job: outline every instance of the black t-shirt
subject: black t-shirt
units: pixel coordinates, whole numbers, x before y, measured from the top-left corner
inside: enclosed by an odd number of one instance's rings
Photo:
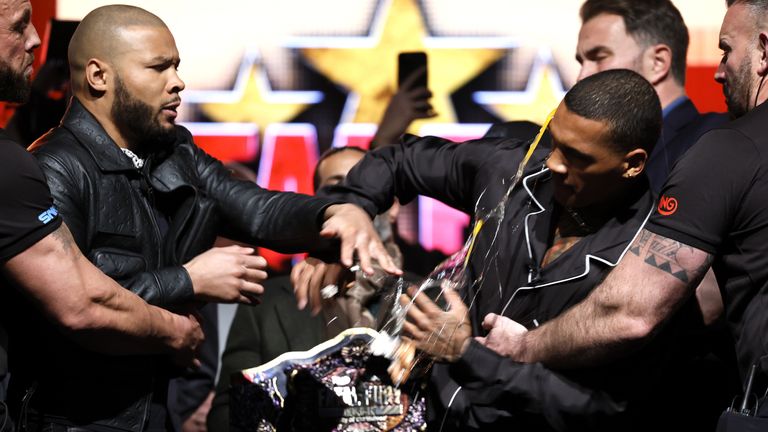
[[[735,340],[740,372],[743,378],[753,363],[764,372],[761,381],[768,379],[768,126],[768,104],[764,104],[743,118],[733,123],[730,127],[709,132],[675,166],[666,184],[662,189],[657,210],[647,227],[650,231],[705,251],[715,256],[713,268],[723,295],[727,321]]]
[[[0,263],[5,262],[27,249],[58,228],[62,222],[55,208],[44,175],[34,157],[0,130]]]
[[[54,208],[51,195],[42,172],[33,156],[11,139],[0,128],[0,265],[33,245],[59,227],[62,223]],[[6,337],[0,339],[0,382],[7,371]],[[0,278],[0,289],[4,285]],[[4,329],[0,329],[0,333],[4,333]]]

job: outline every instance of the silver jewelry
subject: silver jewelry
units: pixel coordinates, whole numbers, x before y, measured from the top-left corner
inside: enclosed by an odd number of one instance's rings
[[[338,285],[334,284],[330,284],[323,287],[320,291],[321,297],[324,299],[329,299],[335,296],[339,291]]]
[[[135,153],[130,150],[126,148],[121,148],[124,154],[132,160],[133,164],[136,169],[140,169],[143,168],[145,162],[143,158],[138,157]]]

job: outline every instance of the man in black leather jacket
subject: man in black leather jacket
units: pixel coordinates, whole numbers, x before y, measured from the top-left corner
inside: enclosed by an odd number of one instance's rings
[[[252,183],[233,179],[223,165],[196,147],[188,130],[174,124],[184,84],[177,74],[179,58],[172,34],[159,18],[137,7],[109,6],[94,10],[83,19],[71,40],[69,55],[74,98],[60,125],[32,146],[48,180],[57,208],[69,225],[78,246],[97,267],[151,303],[172,309],[186,308],[196,301],[222,301],[251,303],[262,290],[260,283],[266,276],[264,258],[253,255],[254,249],[237,246],[210,249],[218,235],[288,253],[321,246],[321,237],[340,237],[342,261],[351,266],[353,252],[357,252],[361,265],[371,273],[370,260],[375,257],[385,269],[397,273],[365,213],[357,207],[303,195],[266,191]],[[22,408],[28,422],[62,429],[73,425],[94,430],[166,430],[165,397],[169,366],[155,358],[105,357],[51,337],[50,327],[20,309],[18,323],[35,336],[16,353],[28,360],[10,387],[17,405],[26,391]]]

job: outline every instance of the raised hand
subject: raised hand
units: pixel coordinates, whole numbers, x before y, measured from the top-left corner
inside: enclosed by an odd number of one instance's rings
[[[391,98],[373,139],[372,148],[396,143],[414,120],[434,117],[437,115],[429,101],[433,95],[427,87],[416,86],[420,78],[427,73],[427,68],[419,68],[414,71]]]

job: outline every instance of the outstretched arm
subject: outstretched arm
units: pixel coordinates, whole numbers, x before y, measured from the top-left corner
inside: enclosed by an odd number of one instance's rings
[[[586,299],[557,318],[532,331],[518,333],[511,342],[509,355],[518,361],[533,362],[540,361],[550,366],[566,368],[590,365],[612,359],[640,346],[652,337],[684,301],[691,296],[712,262],[712,255],[677,241],[643,230],[619,265],[609,275]]]
[[[180,316],[150,305],[103,274],[81,254],[66,225],[62,226],[26,250],[7,261],[2,267],[2,272],[22,289],[48,317],[61,326],[74,340],[91,349],[108,354],[175,353],[180,363],[189,363],[203,338],[203,334],[197,321],[193,316]]]

